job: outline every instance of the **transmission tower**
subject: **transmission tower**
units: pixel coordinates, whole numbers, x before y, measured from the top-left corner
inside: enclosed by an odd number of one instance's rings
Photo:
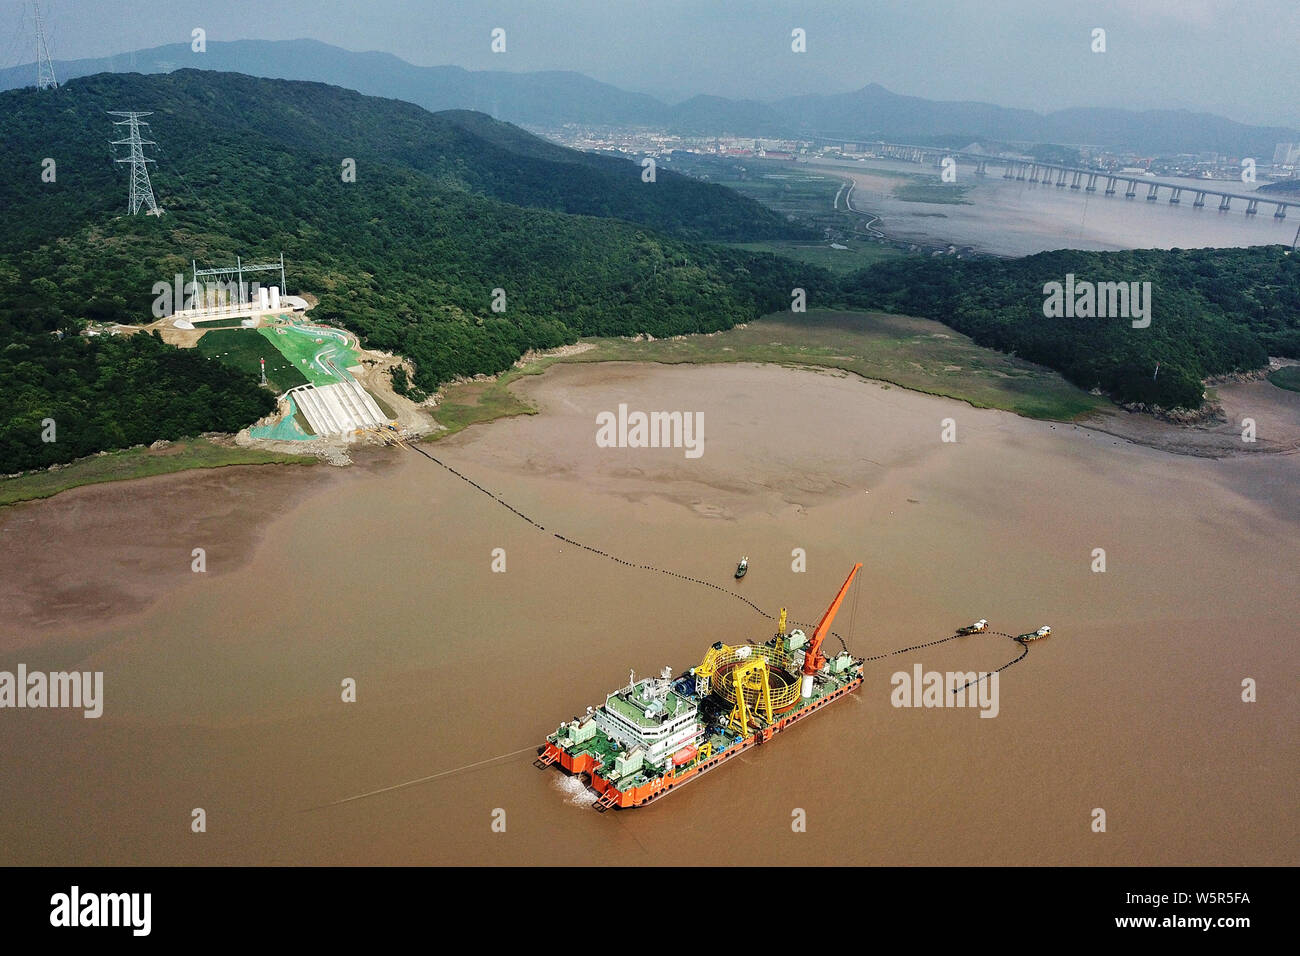
[[[37,50],[37,90],[43,90],[48,88],[56,89],[58,85],[48,47],[38,2],[33,0],[33,5]]]
[[[141,117],[151,115],[151,112],[117,111],[108,111],[110,115],[118,115],[126,118],[120,121],[115,121],[114,125],[128,126],[129,135],[127,139],[114,141],[112,145],[129,145],[131,154],[126,158],[116,158],[117,163],[131,163],[131,179],[129,201],[129,211],[131,215],[137,214],[141,204],[148,205],[147,214],[161,216],[164,212],[157,206],[146,166],[156,160],[144,158],[143,145],[157,145],[152,141],[141,139],[140,126],[148,127],[148,123],[141,123]]]

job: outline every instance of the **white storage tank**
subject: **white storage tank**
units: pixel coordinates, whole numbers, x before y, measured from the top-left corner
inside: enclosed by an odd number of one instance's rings
[[[270,305],[269,300],[269,290],[265,287],[259,287],[258,292],[260,309],[264,311],[269,309]]]
[[[281,308],[280,301],[280,291],[279,287],[271,286],[269,292],[270,309],[277,311]]]

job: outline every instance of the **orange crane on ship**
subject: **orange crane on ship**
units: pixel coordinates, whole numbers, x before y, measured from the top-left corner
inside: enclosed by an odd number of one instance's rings
[[[856,562],[834,600],[824,614],[815,630],[805,654],[802,673],[801,697],[806,698],[812,697],[813,677],[826,663],[826,658],[821,652],[822,641],[829,632],[834,619],[855,576],[862,564]]]

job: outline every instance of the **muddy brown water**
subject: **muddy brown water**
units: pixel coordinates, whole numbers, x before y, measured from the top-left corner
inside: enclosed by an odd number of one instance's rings
[[[1160,189],[1158,201],[1146,202],[1147,185],[1139,185],[1136,199],[1125,199],[1123,182],[1116,196],[1104,196],[1104,175],[1094,193],[1047,184],[1003,179],[1001,166],[985,177],[975,177],[973,167],[959,165],[957,183],[968,188],[959,204],[902,201],[891,194],[899,179],[887,175],[890,171],[908,176],[927,175],[940,182],[936,169],[901,161],[867,160],[864,168],[854,163],[799,163],[797,169],[851,179],[859,185],[852,200],[855,210],[882,217],[877,226],[892,238],[915,242],[966,245],[995,255],[1021,256],[1063,248],[1097,250],[1167,248],[1237,247],[1276,244],[1291,246],[1297,233],[1294,217],[1278,220],[1264,197],[1257,215],[1245,216],[1246,201],[1235,199],[1229,212],[1219,212],[1217,197],[1207,197],[1205,208],[1194,208],[1195,189],[1208,188],[1241,194],[1252,192],[1257,187],[1233,181],[1152,177],[1184,188],[1180,204],[1169,204],[1169,189]],[[872,172],[872,168],[887,171],[885,175]]]
[[[229,469],[81,489],[0,513],[0,668],[103,670],[106,713],[97,721],[54,710],[0,710],[0,863],[437,863],[1296,864],[1298,457],[1264,454],[1220,461],[1176,456],[1085,429],[1035,422],[841,375],[752,365],[704,366],[560,365],[517,386],[543,413],[473,428],[428,449],[547,528],[543,533],[418,454],[379,450],[351,469]],[[1050,623],[1055,633],[1000,676],[997,718],[969,709],[893,708],[893,672],[991,670],[1020,653],[1008,639],[979,635],[869,664],[859,692],[646,809],[597,815],[578,781],[532,768],[530,752],[332,807],[322,805],[522,750],[636,674],[695,664],[711,642],[767,638],[774,624],[726,594],[602,558],[556,540],[553,531],[631,560],[714,581],[800,621],[816,621],[855,560],[865,565],[835,627],[865,657],[938,638],[981,616],[1013,635]],[[703,411],[705,450],[597,448],[596,413],[630,409]],[[191,548],[207,547],[208,572],[191,572]],[[1258,703],[1241,702],[1243,678],[1258,681]],[[942,419],[955,419],[958,442],[940,442]],[[207,833],[190,832],[192,809],[206,811]],[[340,701],[343,679],[357,681],[357,703]],[[1093,548],[1105,548],[1107,572],[1092,573]],[[731,574],[741,553],[752,569],[738,585]],[[1094,807],[1106,810],[1106,833],[1091,832]],[[794,548],[807,551],[807,572],[791,571]],[[492,572],[493,549],[505,549],[506,573]],[[806,812],[807,832],[792,832],[794,810]]]

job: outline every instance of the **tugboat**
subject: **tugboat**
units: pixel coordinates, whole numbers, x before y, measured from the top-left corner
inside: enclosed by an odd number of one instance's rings
[[[747,556],[743,556],[736,568],[734,576],[736,579],[740,579],[744,577],[747,571],[748,565],[748,560]]]
[[[1019,635],[1015,639],[1021,642],[1039,639],[1050,635],[1053,632],[1050,626],[1045,625],[1033,632]]]

